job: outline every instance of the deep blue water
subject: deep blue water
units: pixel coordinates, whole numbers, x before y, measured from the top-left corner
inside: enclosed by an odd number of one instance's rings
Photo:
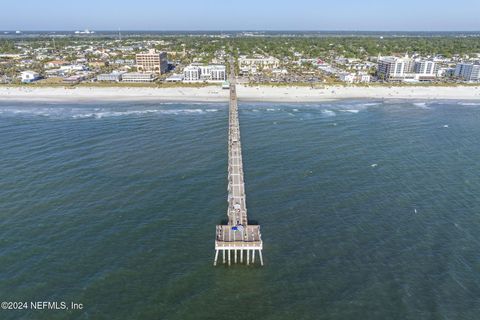
[[[343,101],[313,104],[270,104],[240,103],[240,114],[249,218],[262,224],[265,266],[213,267],[215,225],[226,218],[227,104],[102,103],[98,104],[0,103],[0,301],[73,301],[85,305],[83,311],[0,311],[0,319],[477,319],[480,312],[480,145],[480,103],[449,102]]]

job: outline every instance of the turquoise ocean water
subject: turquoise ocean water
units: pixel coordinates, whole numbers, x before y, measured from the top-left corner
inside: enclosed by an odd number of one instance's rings
[[[215,225],[226,219],[227,124],[228,104],[184,103],[0,103],[0,301],[63,301],[83,303],[82,311],[0,311],[0,319],[375,319],[479,319],[480,313],[480,102],[339,101],[311,104],[240,103],[240,113],[249,217],[263,226],[265,268],[254,266],[213,267]]]

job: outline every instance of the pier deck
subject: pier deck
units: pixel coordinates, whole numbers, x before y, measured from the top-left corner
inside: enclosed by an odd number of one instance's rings
[[[227,211],[228,221],[228,225],[217,225],[216,229],[214,266],[216,265],[220,250],[223,254],[223,262],[226,263],[228,256],[228,265],[231,265],[231,256],[233,253],[233,262],[237,263],[238,259],[242,264],[246,254],[246,262],[249,266],[251,257],[252,263],[255,263],[255,257],[257,250],[259,255],[261,265],[263,266],[263,255],[262,257],[263,244],[259,225],[249,225],[247,213],[245,188],[240,133],[240,128],[238,116],[238,108],[235,75],[234,72],[233,61],[230,62],[230,91],[229,114],[228,164],[228,207]]]

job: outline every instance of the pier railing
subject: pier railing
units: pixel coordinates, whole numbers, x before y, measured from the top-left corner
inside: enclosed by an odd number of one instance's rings
[[[216,229],[214,266],[216,265],[220,251],[222,251],[223,258],[223,262],[231,265],[232,259],[235,264],[239,261],[243,263],[245,254],[246,265],[249,265],[251,256],[251,262],[255,264],[255,258],[257,250],[260,259],[260,263],[263,267],[263,255],[262,257],[263,244],[259,225],[249,225],[247,213],[244,176],[240,132],[236,86],[235,76],[233,68],[233,63],[231,63],[230,84],[229,121],[228,148],[228,207],[227,211],[228,221],[228,225],[217,225]]]

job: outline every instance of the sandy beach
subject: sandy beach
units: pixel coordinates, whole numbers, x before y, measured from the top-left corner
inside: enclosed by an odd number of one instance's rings
[[[239,100],[244,101],[289,102],[316,102],[340,99],[384,99],[441,100],[449,99],[460,100],[480,100],[480,88],[472,86],[456,87],[329,87],[322,88],[300,87],[273,87],[263,86],[253,87],[240,85],[237,87]],[[175,88],[154,88],[120,87],[103,88],[98,87],[54,88],[43,87],[39,88],[31,87],[0,87],[0,101],[79,101],[83,102],[90,101],[178,101],[219,102],[228,101],[228,90],[223,90],[217,86],[208,86],[210,87],[192,88],[179,87]]]

